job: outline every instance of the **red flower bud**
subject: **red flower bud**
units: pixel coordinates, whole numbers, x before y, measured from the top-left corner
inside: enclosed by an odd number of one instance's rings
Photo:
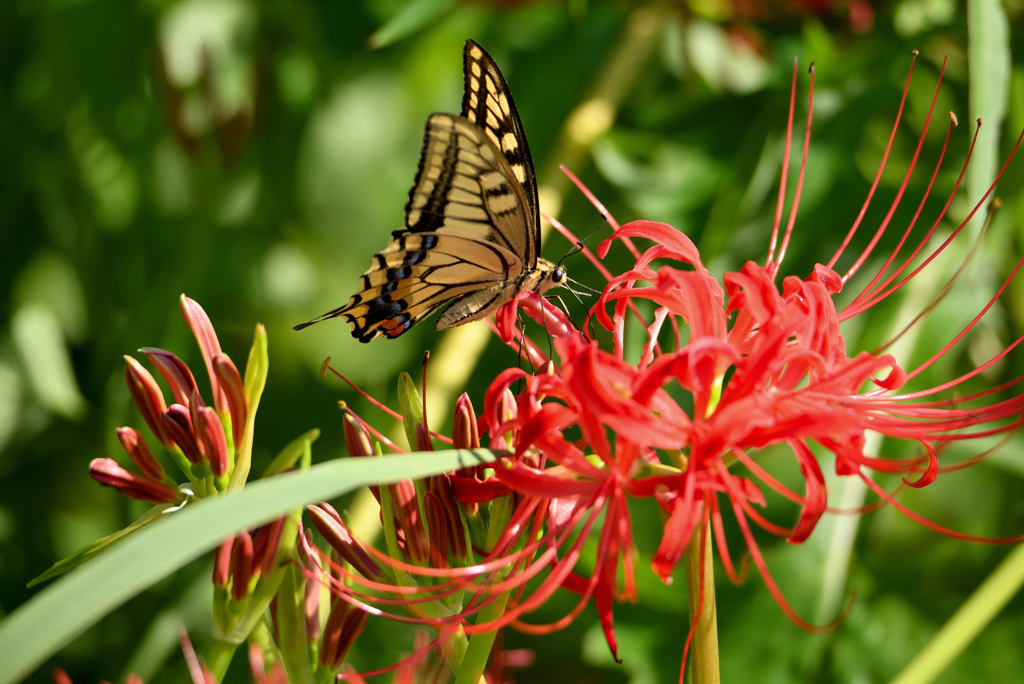
[[[170,388],[177,402],[188,407],[190,398],[197,388],[196,382],[192,373],[186,364],[174,354],[164,350],[153,348],[143,348],[139,350],[144,353],[150,361],[156,368]]]
[[[213,356],[212,363],[214,373],[226,397],[227,405],[231,419],[233,442],[237,450],[243,438],[247,416],[247,400],[243,383],[237,367],[226,354],[218,353]]]
[[[448,534],[446,514],[438,496],[432,492],[427,492],[424,497],[424,514],[429,532],[429,554],[431,566],[435,568],[448,568]]]
[[[285,518],[281,517],[276,520],[262,527],[257,531],[253,541],[253,567],[263,574],[267,574],[272,570],[278,549]]]
[[[431,491],[435,494],[442,505],[446,518],[446,527],[448,534],[448,544],[453,557],[462,559],[466,558],[467,550],[464,528],[458,505],[453,492],[452,487],[447,475],[440,475],[431,479],[430,485]]]
[[[399,482],[390,486],[397,523],[403,532],[408,556],[414,563],[421,564],[427,562],[429,555],[429,544],[421,521],[414,483],[409,479],[404,479]]]
[[[220,477],[226,474],[228,463],[227,445],[223,427],[217,413],[211,408],[204,405],[197,391],[193,391],[191,406],[191,418],[198,448],[203,457],[210,463],[213,476]]]
[[[129,427],[122,427],[117,429],[118,438],[125,450],[142,473],[153,480],[163,480],[165,476],[163,468],[153,456],[148,447],[143,436],[137,431]]]
[[[477,417],[472,403],[467,393],[463,393],[456,402],[452,424],[453,447],[457,449],[472,449],[479,448],[480,444]]]
[[[233,538],[228,537],[215,552],[212,581],[215,587],[226,587],[230,576],[230,565],[233,546],[234,542]]]
[[[101,484],[115,488],[131,498],[154,503],[171,503],[179,500],[181,495],[178,489],[166,483],[135,474],[122,468],[117,462],[109,458],[97,458],[90,462],[90,476]]]
[[[357,571],[368,579],[380,579],[383,575],[378,565],[350,534],[336,510],[327,503],[322,503],[317,506],[308,506],[307,509],[315,526],[321,534],[334,550]]]
[[[179,301],[179,307],[183,318],[192,332],[196,339],[206,366],[210,380],[214,404],[218,412],[225,414],[229,413],[226,395],[221,386],[212,364],[213,357],[222,351],[215,331],[209,318],[206,313],[198,303],[182,294]]]
[[[196,441],[191,418],[188,409],[179,404],[173,404],[165,410],[161,416],[161,423],[165,433],[173,443],[177,445],[191,463],[198,463],[202,457],[199,447]]]
[[[347,604],[343,599],[337,598],[332,605],[330,614],[325,625],[319,652],[319,661],[322,666],[333,669],[339,668],[344,661],[345,656],[352,645],[363,630],[368,614],[364,611]]]
[[[350,415],[346,414],[343,421],[343,427],[347,449],[350,456],[370,456],[374,453],[369,433],[364,426]],[[370,485],[369,489],[379,504],[380,502],[380,487],[375,485]]]
[[[232,549],[230,565],[230,574],[232,578],[231,594],[234,599],[242,600],[249,594],[249,585],[253,572],[253,544],[249,533],[244,531],[235,538]]]
[[[426,428],[422,423],[417,423],[415,427],[416,433],[416,447],[417,451],[433,451],[433,445],[429,433]]]
[[[151,374],[137,361],[133,357],[125,356],[126,365],[125,370],[126,381],[130,392],[144,420],[155,436],[163,445],[170,445],[170,440],[164,431],[160,417],[166,409],[166,405],[161,389]]]

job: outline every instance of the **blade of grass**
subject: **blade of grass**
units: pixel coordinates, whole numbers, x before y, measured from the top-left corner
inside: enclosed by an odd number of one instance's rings
[[[239,492],[192,504],[157,524],[147,526],[123,542],[48,587],[0,622],[0,684],[19,681],[45,660],[116,607],[214,547],[235,531],[259,526],[302,504],[326,500],[368,484],[390,484],[406,477],[415,479],[495,460],[488,450],[452,450],[368,459],[340,459],[252,483]]]

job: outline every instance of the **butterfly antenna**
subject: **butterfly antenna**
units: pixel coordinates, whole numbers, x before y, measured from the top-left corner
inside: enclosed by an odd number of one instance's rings
[[[573,246],[562,258],[558,263],[560,267],[564,261],[569,257],[584,250],[584,242],[608,225],[608,218],[606,217],[604,222],[596,229],[584,238],[581,240],[577,240]]]

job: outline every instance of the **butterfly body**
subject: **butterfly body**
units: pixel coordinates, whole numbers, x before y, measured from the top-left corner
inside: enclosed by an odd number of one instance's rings
[[[438,112],[428,118],[417,175],[406,205],[405,229],[394,232],[388,247],[374,256],[373,265],[361,278],[361,288],[346,305],[295,328],[301,328],[331,317],[343,316],[353,325],[352,335],[364,343],[380,335],[396,338],[426,316],[444,307],[435,327],[439,331],[487,316],[522,292],[531,290],[541,294],[567,280],[564,269],[539,257],[540,235],[536,182],[529,148],[507,84],[491,57],[476,43],[468,40],[464,51],[465,92],[462,117]]]

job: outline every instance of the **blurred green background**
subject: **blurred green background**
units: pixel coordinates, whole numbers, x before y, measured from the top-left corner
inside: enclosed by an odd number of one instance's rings
[[[398,371],[419,369],[421,354],[445,338],[425,323],[398,340],[359,345],[339,320],[296,333],[290,327],[345,302],[389,232],[400,227],[427,114],[460,108],[462,44],[471,37],[490,50],[511,84],[545,188],[541,206],[582,236],[601,225],[600,215],[554,171],[566,162],[622,222],[639,218],[666,221],[689,234],[716,275],[766,254],[781,159],[793,58],[800,60],[797,130],[802,134],[809,61],[817,61],[815,125],[800,213],[783,272],[804,275],[836,250],[869,190],[895,116],[913,48],[920,51],[903,123],[864,226],[839,266],[850,266],[884,216],[913,154],[944,55],[949,61],[933,123],[903,205],[864,274],[894,245],[916,206],[941,147],[950,108],[961,120],[920,226],[930,225],[955,180],[978,115],[986,121],[968,180],[951,207],[952,219],[965,217],[1024,123],[1024,2],[985,3],[980,27],[955,0],[858,1],[701,0],[643,5],[620,1],[288,0],[13,0],[0,4],[0,609],[9,613],[35,593],[24,585],[56,560],[135,519],[145,508],[91,482],[86,465],[97,456],[125,460],[113,428],[141,424],[123,381],[123,355],[146,345],[170,349],[199,370],[202,359],[176,309],[182,291],[203,304],[226,351],[242,365],[257,321],[270,331],[270,375],[257,420],[254,473],[298,433],[319,426],[315,461],[343,454],[339,398],[387,430],[392,426],[336,380],[319,378],[323,358],[391,405]],[[850,544],[833,543],[833,516],[800,548],[759,534],[773,575],[802,616],[827,622],[851,585],[857,596],[847,620],[831,635],[808,636],[786,619],[756,575],[740,588],[719,581],[719,628],[724,682],[877,682],[897,673],[1004,557],[1007,549],[949,540],[885,509],[863,519],[841,518]],[[533,649],[537,662],[514,675],[519,682],[674,682],[687,627],[684,585],[662,586],[646,565],[661,533],[653,506],[636,506],[640,603],[615,606],[622,666],[612,663],[591,607],[564,632],[541,638],[507,632],[506,647]],[[201,653],[209,642],[209,561],[185,569],[123,606],[70,645],[31,678],[43,682],[58,663],[79,683],[138,672],[149,682],[187,681],[175,630],[184,623]],[[1015,439],[986,463],[901,496],[908,505],[943,524],[984,536],[1024,531],[1024,450]],[[1004,207],[961,287],[903,347],[905,367],[927,359],[975,313],[1024,251],[1024,165],[1017,162],[999,185]],[[942,682],[1024,681],[1024,602],[1018,596],[941,678]],[[918,382],[930,386],[983,362],[1023,332],[1024,288],[1014,284],[980,327]],[[350,658],[360,669],[391,662],[412,643],[407,630],[373,618]],[[845,329],[849,350],[871,349],[906,317],[905,300],[893,300]],[[489,380],[516,358],[493,339],[466,388],[479,407]],[[612,105],[612,126],[570,116],[595,94]],[[1022,375],[1023,358],[1017,353],[978,380],[978,387]],[[798,487],[797,469],[784,454],[768,453],[763,462]],[[567,263],[572,277],[595,288],[603,281],[581,257]],[[569,595],[556,597],[533,621],[555,620],[574,604]],[[769,517],[791,525],[797,509],[769,495]],[[570,246],[554,234],[544,252],[557,260]],[[913,453],[904,445],[881,445],[886,456]],[[968,445],[949,455],[954,460],[981,451]],[[228,679],[249,681],[239,661]]]

